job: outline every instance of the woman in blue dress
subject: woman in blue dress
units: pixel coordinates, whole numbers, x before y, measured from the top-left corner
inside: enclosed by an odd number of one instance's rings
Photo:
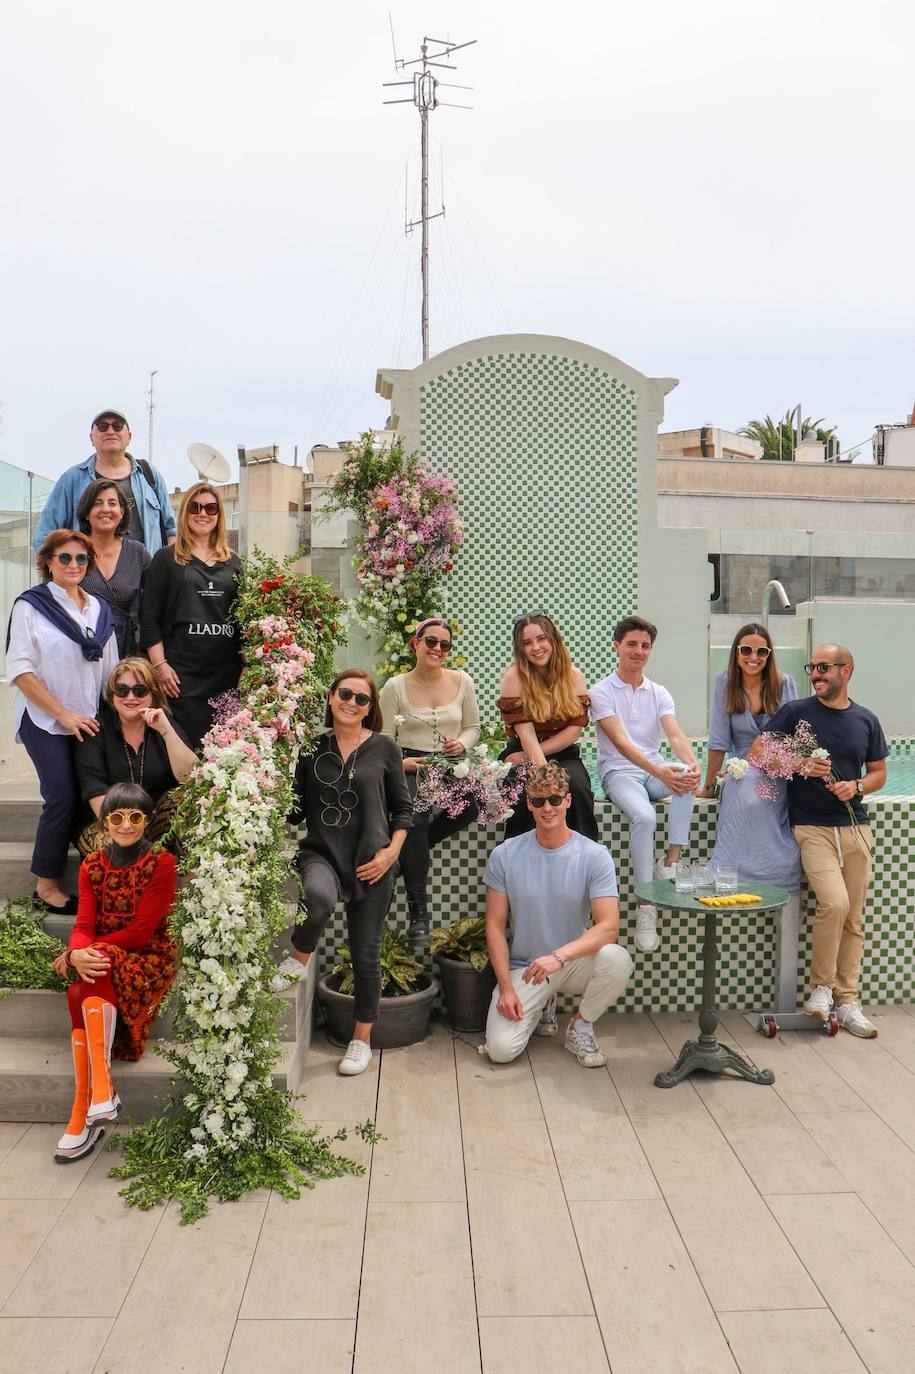
[[[710,715],[705,785],[696,795],[712,798],[725,756],[745,758],[751,745],[781,705],[798,697],[795,680],[778,672],[771,638],[766,627],[752,622],[741,627],[733,641],[727,668],[716,676]],[[773,799],[758,795],[756,785],[762,775],[751,766],[744,777],[722,776],[713,862],[737,868],[742,888],[757,882],[770,883],[797,894],[800,884],[800,855],[788,822],[786,781],[767,778],[768,789],[777,793]]]

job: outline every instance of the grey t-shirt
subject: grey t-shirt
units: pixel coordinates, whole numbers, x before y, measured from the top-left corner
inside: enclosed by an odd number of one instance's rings
[[[128,508],[129,516],[129,526],[127,532],[127,537],[141,544],[144,542],[144,533],[142,523],[133,490],[130,477],[119,479],[113,479],[115,485],[119,488]]]
[[[506,841],[496,847],[490,856],[484,877],[485,885],[508,895],[512,930],[510,962],[512,968],[525,967],[534,959],[580,937],[588,925],[591,899],[602,897],[616,897],[618,892],[614,863],[605,847],[574,831],[566,844],[557,849],[547,849],[539,844],[535,832],[531,831]]]

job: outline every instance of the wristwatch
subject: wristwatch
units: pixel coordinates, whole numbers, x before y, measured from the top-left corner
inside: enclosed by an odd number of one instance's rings
[[[863,779],[860,778],[856,780],[856,788],[858,796],[861,797],[864,795],[864,784]]]

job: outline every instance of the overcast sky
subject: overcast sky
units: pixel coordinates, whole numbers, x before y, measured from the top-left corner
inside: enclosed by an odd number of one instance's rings
[[[520,331],[564,335],[601,347],[647,374],[680,378],[667,402],[666,429],[711,422],[729,428],[795,404],[838,425],[843,447],[868,439],[876,423],[903,420],[915,401],[912,126],[913,11],[900,0],[769,0],[765,7],[717,0],[552,4],[465,0],[453,7],[409,2],[391,8],[399,54],[415,56],[422,35],[479,42],[461,54],[456,80],[473,86],[473,111],[442,108],[432,116],[433,194],[440,197],[442,154],[447,217],[432,225],[432,352],[483,334]],[[395,79],[387,6],[362,0],[320,8],[292,0],[161,0],[142,6],[102,0],[3,5],[0,20],[0,109],[4,138],[0,223],[3,282],[0,309],[0,457],[53,477],[88,453],[88,421],[109,403],[128,412],[138,456],[146,453],[148,371],[158,369],[154,460],[172,484],[190,479],[186,443],[209,440],[235,461],[236,445],[279,443],[290,462],[293,444],[331,443],[384,421],[386,405],[373,394],[376,367],[419,362],[419,239],[403,237],[404,163],[410,163],[410,215],[418,213],[418,116],[411,106],[382,107],[382,81]]]

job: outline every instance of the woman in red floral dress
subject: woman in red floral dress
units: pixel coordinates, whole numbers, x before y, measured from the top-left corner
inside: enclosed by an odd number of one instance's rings
[[[171,853],[153,849],[143,835],[153,805],[150,796],[135,783],[115,784],[105,795],[98,818],[107,827],[111,845],[88,855],[80,869],[78,914],[66,951],[55,962],[55,970],[64,976],[77,975],[68,990],[75,1083],[74,1103],[65,1133],[58,1144],[55,1160],[64,1163],[88,1155],[104,1132],[100,1123],[116,1119],[121,1105],[110,1076],[110,1058],[137,1060],[141,1057],[156,1013],[174,978],[177,966],[177,947],[169,931],[168,919],[176,889],[176,863]]]

